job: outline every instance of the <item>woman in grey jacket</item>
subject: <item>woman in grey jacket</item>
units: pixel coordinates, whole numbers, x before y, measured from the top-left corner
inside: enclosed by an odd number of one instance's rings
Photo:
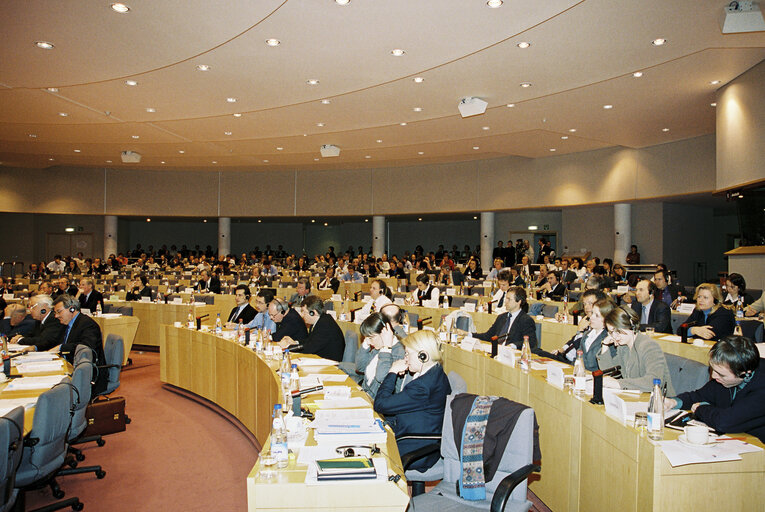
[[[386,325],[390,325],[378,311],[365,318],[360,327],[360,333],[364,339],[356,354],[356,363],[357,373],[363,374],[361,385],[363,390],[367,392],[372,399],[376,397],[377,390],[389,371],[393,361],[405,358],[405,349],[394,334],[392,329],[384,329]]]

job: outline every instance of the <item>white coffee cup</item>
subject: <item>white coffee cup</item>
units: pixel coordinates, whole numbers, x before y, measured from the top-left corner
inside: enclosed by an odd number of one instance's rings
[[[695,425],[686,425],[684,428],[685,435],[688,442],[692,444],[705,445],[708,441],[709,435],[709,431],[705,426]]]

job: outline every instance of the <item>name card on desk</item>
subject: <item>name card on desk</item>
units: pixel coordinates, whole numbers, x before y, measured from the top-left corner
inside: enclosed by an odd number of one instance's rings
[[[487,288],[491,288],[493,283],[491,282],[493,281],[484,281],[483,284],[484,287]]]
[[[146,303],[150,303],[151,301],[151,297],[142,297],[141,296],[140,301]]]
[[[183,304],[183,300],[182,297],[176,297],[172,299],[172,304]]]
[[[617,291],[616,289],[617,294],[622,295],[628,293],[629,289],[629,286],[627,285],[621,285],[617,287]]]
[[[9,293],[4,293],[2,296],[4,300],[12,300],[14,299],[14,295],[13,293],[7,294]]]
[[[452,288],[447,288],[446,291],[446,295],[448,296],[452,296],[456,295],[456,289]]]
[[[472,302],[467,302],[469,303],[465,303],[462,309],[467,312],[475,312],[476,310],[476,303]]]
[[[547,366],[547,382],[556,387],[563,389],[564,385],[564,375],[562,367],[552,366]]]
[[[647,412],[649,403],[632,400],[626,400],[619,395],[621,390],[616,390],[605,388],[603,390],[603,397],[605,405],[606,414],[610,415],[625,422],[634,422],[636,412]]]
[[[474,348],[477,341],[476,339],[468,336],[468,337],[463,338],[462,342],[460,344],[460,348],[467,351],[472,352]]]
[[[329,310],[325,312],[330,315],[333,319],[337,320],[337,312],[334,310]]]
[[[405,303],[404,298],[400,297],[396,297],[395,299],[394,297],[394,304],[402,306],[406,304]]]
[[[119,301],[119,296],[117,295],[110,295],[109,300],[112,301]]]
[[[184,289],[184,292],[190,294],[194,292],[193,288],[190,288],[188,287]]]
[[[331,300],[334,301],[342,301],[342,298],[340,294],[332,294],[331,296]]]
[[[683,303],[678,306],[677,310],[679,313],[688,314],[690,315],[693,311],[695,307],[695,303]]]
[[[511,345],[498,345],[498,354],[496,358],[499,361],[507,364],[512,367],[515,367],[519,356],[519,352]]]

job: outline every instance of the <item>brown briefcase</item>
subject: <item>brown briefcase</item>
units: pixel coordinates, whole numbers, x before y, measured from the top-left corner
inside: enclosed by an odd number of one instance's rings
[[[126,430],[125,400],[124,397],[108,397],[106,398],[97,398],[87,406],[86,411],[87,426],[83,436],[106,435]]]

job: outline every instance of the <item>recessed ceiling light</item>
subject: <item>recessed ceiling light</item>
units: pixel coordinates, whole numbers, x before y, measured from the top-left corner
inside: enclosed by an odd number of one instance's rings
[[[720,82],[720,80],[713,80],[709,82],[711,86],[712,85],[718,85]]]
[[[320,122],[315,125],[318,127],[324,127],[325,125],[325,123],[321,122]]]
[[[166,162],[165,161],[161,161],[161,164],[165,164]]]
[[[305,133],[302,135],[305,137],[307,137],[307,134]]]
[[[657,46],[661,46],[665,44],[666,44],[667,40],[662,38],[657,38],[652,41],[652,45]]]
[[[131,86],[135,86],[139,83],[137,81],[133,80],[125,80],[125,85]]]
[[[156,112],[156,109],[152,107],[149,107],[145,109],[147,113],[152,113]]]
[[[381,143],[384,141],[381,139],[377,139],[376,141],[377,143]]]
[[[564,136],[559,137],[562,139],[560,140],[566,140],[570,137],[564,135]]]
[[[184,154],[185,152],[185,150],[180,150],[178,151],[180,154]]]
[[[342,6],[348,5],[350,2],[350,0],[335,0],[335,3]]]
[[[608,110],[613,108],[613,105],[609,104],[605,104],[607,105],[603,105],[603,108]]]
[[[204,218],[203,223],[207,223],[207,219],[205,219]]]
[[[116,12],[119,13],[127,13],[130,9],[128,6],[122,3],[112,3],[111,5],[111,9]]]
[[[472,149],[474,150],[478,150],[481,148],[478,146],[473,146]]]
[[[490,130],[490,127],[488,126],[484,126],[483,125],[482,130],[486,131]]]
[[[509,108],[514,108],[515,106],[515,104],[514,103],[510,103],[505,106]]]
[[[54,46],[52,43],[45,41],[35,41],[35,44],[38,48],[45,49],[49,50],[54,48]]]
[[[319,161],[319,158],[314,158],[314,161]]]
[[[401,121],[400,126],[406,126],[407,124],[406,122],[402,122]]]
[[[424,82],[425,79],[422,77],[414,77],[413,80],[416,83],[420,83]]]
[[[390,53],[394,56],[399,57],[404,55],[405,53],[406,52],[402,49],[392,49]]]
[[[226,101],[230,103],[235,103],[237,100],[238,99],[233,97],[230,97],[226,98]]]
[[[331,103],[331,100],[327,99],[323,99],[322,101],[321,99],[321,103],[325,105],[327,105]]]
[[[65,112],[59,112],[58,115],[62,117],[67,117],[69,114]]]
[[[317,79],[309,79],[305,82],[309,85],[317,85],[319,84],[319,80]]]
[[[29,134],[27,135],[31,138],[37,138],[37,134]]]
[[[282,147],[276,147],[276,150],[281,151],[285,148]]]
[[[421,216],[419,219],[418,217],[418,221],[422,221],[422,220]]]
[[[50,158],[47,160],[51,161],[54,161],[54,158]]]
[[[574,133],[577,131],[575,128],[572,128],[568,130],[569,132]]]
[[[134,139],[138,139],[141,137],[138,135],[132,135],[132,138]]]
[[[366,160],[367,159],[370,159],[371,157],[371,155],[365,155]]]
[[[224,134],[225,135],[229,136],[233,134],[232,133],[231,131],[225,131]]]
[[[273,47],[280,45],[280,40],[274,38],[270,38],[265,41],[265,42],[268,46]]]
[[[237,118],[243,117],[242,116],[242,114],[240,113],[234,113],[233,116]]]
[[[106,160],[106,163],[112,163],[112,160]]]
[[[196,69],[200,71],[208,71],[211,69],[209,65],[203,64],[201,64],[196,66]]]
[[[417,112],[421,112],[423,109],[420,107],[415,107],[414,106],[413,111]]]
[[[713,102],[711,103],[710,104],[711,107],[716,107],[717,105],[717,103],[715,102]]]
[[[556,150],[556,148],[550,148],[549,151],[551,152],[555,152]]]
[[[638,78],[643,76],[643,73],[639,71],[632,73],[632,75],[633,77]]]
[[[55,87],[49,87],[45,89],[49,92],[50,92],[54,93],[59,91],[59,89]]]
[[[491,8],[498,8],[503,4],[503,0],[488,0],[487,2],[487,6]]]
[[[79,149],[74,149],[75,154],[76,153],[80,153],[82,151]]]
[[[519,42],[516,46],[520,48],[523,49],[529,48],[531,45],[531,43],[527,42],[523,41],[525,42]]]
[[[668,128],[664,128],[663,127],[662,132],[668,132],[671,130]]]
[[[316,222],[314,218],[313,220],[312,218],[311,223],[315,223]]]
[[[477,216],[473,216],[473,220],[477,220],[479,218]]]
[[[418,151],[418,155],[424,155],[424,152],[420,151]]]
[[[269,163],[269,160],[268,159],[264,159],[263,162],[264,163]]]
[[[370,220],[368,219],[363,220],[366,222],[367,222]]]
[[[260,223],[263,221],[260,219],[259,218],[257,222]]]
[[[328,226],[328,223],[326,222],[325,221],[324,226]]]
[[[146,222],[151,222],[151,218],[146,218]]]
[[[524,82],[520,84],[521,87],[526,88],[532,87],[531,86],[532,84],[528,82]]]
[[[212,161],[212,164],[216,164],[219,162],[215,161]]]

